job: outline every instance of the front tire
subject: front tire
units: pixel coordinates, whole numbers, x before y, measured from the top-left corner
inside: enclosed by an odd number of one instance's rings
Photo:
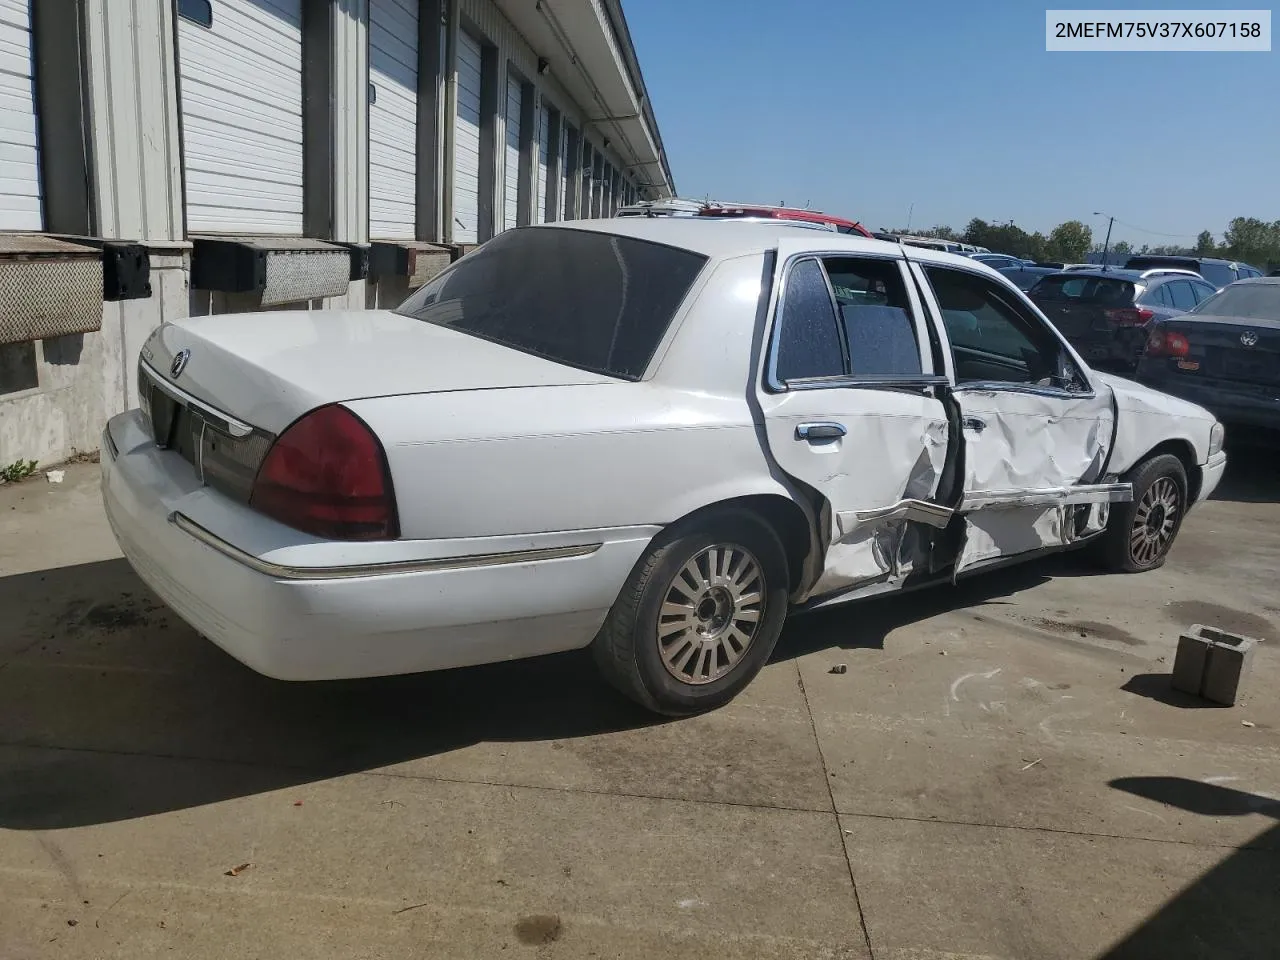
[[[1163,565],[1178,533],[1189,505],[1186,469],[1177,457],[1163,453],[1146,461],[1130,472],[1130,481],[1133,487],[1133,500],[1112,511],[1107,530],[1100,543],[1099,558],[1105,567],[1113,572],[1136,573],[1157,569]]]
[[[725,511],[680,525],[661,535],[634,569],[591,647],[596,662],[607,681],[650,711],[670,716],[683,716],[718,708],[733,699],[769,661],[787,613],[789,581],[786,554],[775,532],[750,512]]]

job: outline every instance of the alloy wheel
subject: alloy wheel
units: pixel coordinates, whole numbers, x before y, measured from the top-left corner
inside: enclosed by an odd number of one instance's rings
[[[710,683],[725,676],[739,663],[750,647],[760,627],[767,588],[762,568],[755,556],[739,545],[718,544],[704,549],[688,561],[676,574],[669,586],[659,614],[656,635],[660,657],[665,668],[674,678],[684,683],[698,685]]]
[[[1177,484],[1171,477],[1163,476],[1156,479],[1144,494],[1139,503],[1130,532],[1130,554],[1135,564],[1148,566],[1156,562],[1168,550],[1176,530],[1181,511],[1181,495]]]

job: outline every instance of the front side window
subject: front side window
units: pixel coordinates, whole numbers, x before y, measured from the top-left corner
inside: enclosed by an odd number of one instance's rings
[[[484,244],[411,295],[395,312],[443,326],[569,366],[628,380],[640,379],[707,258],[686,249],[606,233],[565,228],[508,230]]]
[[[1012,303],[1010,294],[995,284],[973,274],[941,267],[926,267],[925,272],[933,288],[951,344],[957,383],[991,382],[1056,386],[1062,349],[1050,331]]]

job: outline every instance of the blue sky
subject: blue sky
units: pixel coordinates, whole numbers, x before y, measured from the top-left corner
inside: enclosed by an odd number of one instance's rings
[[[960,229],[974,216],[1046,231],[1065,219],[1082,219],[1101,241],[1107,221],[1091,214],[1102,210],[1149,233],[1117,223],[1111,239],[1140,244],[1177,243],[1207,227],[1217,238],[1234,215],[1280,220],[1280,46],[1269,53],[1049,53],[1045,51],[1045,7],[1143,9],[1143,3],[1036,3],[1026,0],[879,2],[871,0],[625,0],[625,10],[680,195],[810,206],[859,219],[872,228],[903,226],[914,202],[913,228],[945,223]],[[1264,5],[1193,0],[1185,8],[1230,10]]]

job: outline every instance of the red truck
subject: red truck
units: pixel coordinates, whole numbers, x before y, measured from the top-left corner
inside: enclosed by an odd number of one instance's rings
[[[710,204],[698,211],[699,215],[721,217],[759,217],[796,220],[813,223],[822,223],[834,226],[839,233],[856,234],[873,239],[873,234],[858,222],[812,210],[771,206]]]

